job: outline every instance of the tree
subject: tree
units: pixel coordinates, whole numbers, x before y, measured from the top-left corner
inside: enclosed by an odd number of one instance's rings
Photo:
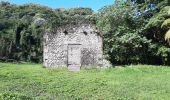
[[[168,30],[165,35],[165,40],[169,42],[170,45],[170,6],[165,7],[166,10],[164,11],[168,13],[167,14],[166,18],[163,23],[162,26],[163,27],[167,29]]]
[[[104,34],[104,46],[105,54],[108,54],[109,56],[110,61],[114,64],[128,64],[132,63],[159,64],[167,64],[170,59],[169,58],[170,51],[169,50],[164,39],[164,34],[160,34],[165,31],[165,29],[161,29],[161,24],[165,20],[164,7],[158,7],[158,5],[164,1],[153,1],[148,2],[144,1],[129,2],[125,2],[118,0],[120,1],[116,1],[113,5],[104,7],[104,8],[100,10],[99,15],[99,19],[97,24]],[[151,6],[149,5],[152,4],[155,3],[155,7]],[[166,6],[166,4],[163,5]]]

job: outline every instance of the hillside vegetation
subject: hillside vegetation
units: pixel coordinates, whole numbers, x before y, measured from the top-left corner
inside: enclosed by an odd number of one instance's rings
[[[163,67],[155,66],[140,65],[132,66],[120,67],[105,69],[95,69],[87,70],[84,69],[76,73],[70,72],[65,69],[44,69],[41,65],[33,64],[20,64],[0,63],[0,99],[5,100],[46,100],[61,100],[66,99],[73,100],[77,99],[81,100],[88,99],[97,99],[95,100],[102,99],[120,99],[127,100],[125,99],[136,100],[169,100],[170,96],[170,79],[169,81],[170,74],[170,70],[168,67],[162,66]]]
[[[101,31],[103,35],[104,41],[104,49],[105,57],[110,60],[114,64],[149,64],[166,65],[170,65],[170,15],[170,4],[169,0],[129,0],[125,1],[121,0],[115,0],[115,3],[109,6],[106,6],[100,9],[98,13],[95,13],[89,8],[59,9],[52,9],[45,6],[34,4],[16,5],[5,2],[0,2],[0,60],[7,61],[14,61],[12,60],[21,61],[34,62],[38,63],[42,62],[42,55],[43,45],[42,47],[43,39],[43,33],[47,31],[54,32],[57,27],[68,24],[68,23],[75,24],[83,19],[87,20],[94,23]]]
[[[43,6],[36,4],[28,4],[22,5],[20,6],[11,4],[7,2],[1,2],[0,5],[0,43],[1,41],[0,48],[0,59],[6,61],[4,60],[9,60],[35,62],[42,62],[43,41],[43,36],[44,32],[54,32],[59,26],[63,26],[67,24],[75,24],[82,20],[89,21],[93,23],[94,21],[92,17],[89,16],[92,15],[93,11],[91,9],[87,8],[81,8],[67,9],[69,10],[63,9],[52,9],[45,6]]]

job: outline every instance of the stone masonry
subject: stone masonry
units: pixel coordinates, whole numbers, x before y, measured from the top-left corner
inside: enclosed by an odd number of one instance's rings
[[[46,67],[65,67],[69,66],[69,64],[76,64],[82,67],[87,67],[91,66],[95,67],[102,67],[103,65],[103,42],[102,37],[99,31],[95,26],[95,25],[87,23],[80,23],[82,24],[72,25],[65,25],[67,26],[57,28],[57,31],[53,33],[51,32],[46,32],[44,35],[44,44],[43,61],[43,65]]]

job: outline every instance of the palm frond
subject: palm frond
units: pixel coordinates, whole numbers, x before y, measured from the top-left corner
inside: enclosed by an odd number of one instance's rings
[[[165,35],[165,40],[168,41],[169,45],[170,43],[170,28],[169,30]]]
[[[162,27],[170,27],[170,18],[167,19],[163,22]]]

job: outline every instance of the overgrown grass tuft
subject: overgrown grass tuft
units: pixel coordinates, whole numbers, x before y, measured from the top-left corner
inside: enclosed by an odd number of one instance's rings
[[[159,99],[170,100],[170,68],[168,67],[153,66],[141,65],[125,67],[125,68],[121,67],[104,69],[96,69],[86,70],[84,69],[79,72],[70,72],[65,69],[50,69],[42,68],[42,65],[32,64],[20,64],[0,63],[0,99],[11,100],[30,100],[34,99],[39,100],[47,100],[80,99],[131,99],[135,99],[141,100],[145,99],[150,100],[161,100]]]

